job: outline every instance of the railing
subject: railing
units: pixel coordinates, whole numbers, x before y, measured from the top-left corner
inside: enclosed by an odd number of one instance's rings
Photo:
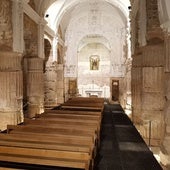
[[[138,122],[136,123],[134,123],[139,132],[144,139],[147,143],[149,147],[153,146],[154,145],[159,145],[161,137],[161,122],[157,120],[153,120],[149,119],[142,120],[141,118],[138,118]]]

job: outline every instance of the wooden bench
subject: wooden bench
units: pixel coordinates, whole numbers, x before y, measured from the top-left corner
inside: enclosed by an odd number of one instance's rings
[[[34,140],[34,142],[22,140],[23,139],[18,139],[17,141],[13,139],[9,140],[10,139],[3,138],[3,140],[0,136],[0,146],[12,146],[21,147],[32,148],[47,149],[58,150],[65,151],[82,152],[86,152],[90,154],[92,153],[91,147],[83,145],[78,144],[76,145],[70,144],[54,143],[56,144],[52,143],[46,143],[41,141],[35,142]]]
[[[81,102],[87,103],[91,102],[95,104],[96,103],[98,103],[103,104],[104,102],[104,98],[99,98],[93,97],[95,98],[91,97],[90,98],[88,97],[74,97],[70,99],[66,102],[74,102],[72,101]]]
[[[14,141],[18,141],[22,140],[24,142],[28,141],[31,142],[39,143],[40,142],[50,144],[63,144],[78,145],[82,145],[87,146],[91,148],[93,148],[94,144],[94,141],[92,137],[75,136],[69,135],[63,135],[57,134],[53,135],[47,134],[36,134],[35,136],[35,133],[26,133],[22,132],[24,133],[18,133],[20,134],[15,133],[3,134],[1,132],[0,136],[0,140],[4,140]]]
[[[27,125],[17,125],[19,126],[13,125],[8,125],[7,127],[7,131],[8,133],[23,132],[27,133],[28,132],[40,133],[53,134],[63,134],[67,135],[82,136],[88,136],[94,138],[94,142],[95,141],[97,137],[93,129],[92,131],[88,129],[75,129],[74,127],[72,128],[58,127],[60,128],[54,127],[47,127],[40,125],[33,125],[29,124]]]
[[[61,105],[61,108],[66,109],[70,109],[85,110],[101,111],[103,111],[104,105],[104,99],[102,98],[91,98],[79,97],[75,97],[77,98],[73,98],[67,101]]]
[[[63,114],[64,112],[65,114],[76,115],[89,115],[94,116],[92,115],[97,116],[102,116],[102,115],[101,111],[88,111],[74,110],[76,111],[68,110],[60,110],[46,109],[45,112],[46,113]]]
[[[65,103],[69,105],[73,108],[75,108],[80,111],[61,110],[47,110],[41,115],[39,115],[33,119],[25,119],[24,125],[9,125],[7,130],[8,134],[0,134],[0,161],[4,161],[8,160],[9,162],[29,164],[42,165],[62,167],[79,168],[87,170],[93,167],[93,160],[96,154],[98,139],[99,141],[100,128],[104,99],[99,99],[95,100],[92,98],[88,99],[82,98],[76,98]],[[89,110],[87,111],[81,111],[82,110]]]
[[[96,125],[97,124],[93,125],[87,127],[86,125],[72,124],[73,125],[67,124],[61,124],[49,123],[51,122],[47,120],[47,121],[37,119],[35,120],[28,120],[24,122],[24,125],[30,125],[37,126],[37,127],[34,128],[38,128],[38,126],[46,126],[44,127],[53,128],[62,128],[60,127],[67,129],[77,129],[81,130],[92,131],[97,134],[98,133],[98,129]]]
[[[20,135],[14,134],[1,134],[0,137],[0,148],[2,148],[2,145],[5,146],[9,145],[10,146],[31,148],[59,150],[66,151],[65,153],[71,153],[69,151],[76,152],[87,153],[91,156],[89,161],[91,161],[93,165],[92,152],[92,149],[91,149],[94,145],[93,141],[89,137],[87,140],[87,137],[82,137],[66,136],[61,135],[60,138],[60,142],[58,137],[56,134],[52,136],[48,135],[50,134],[43,135],[32,133],[32,136],[30,133],[24,132],[23,133],[25,134],[18,134]],[[60,158],[60,161],[56,164],[51,164],[45,163],[44,165],[60,166],[60,162],[62,166],[66,167],[74,167],[76,166],[71,163],[74,163],[68,160],[64,160]],[[31,161],[29,162],[29,160],[25,162],[21,157],[19,160],[17,155],[17,161],[14,155],[16,154],[12,155],[8,155],[8,157],[5,156],[4,161],[6,160],[10,160],[15,162],[19,161],[18,162],[31,163]],[[79,162],[81,162],[81,166],[77,166],[77,168],[81,168],[88,169],[87,166],[87,161],[82,163],[82,160],[78,161],[73,160],[76,164],[80,164]],[[36,163],[34,164],[38,164],[42,161],[36,159],[35,157]],[[3,157],[0,157],[0,160],[3,161]],[[55,143],[62,143],[62,145],[61,144],[59,145]],[[2,142],[6,140],[6,144]],[[82,144],[82,146],[80,146],[80,145],[80,140]],[[69,164],[68,166],[66,162],[70,163]],[[2,156],[2,154],[0,151],[0,155]],[[49,161],[50,163],[51,161],[51,157]],[[69,143],[73,143],[73,145],[71,144]],[[73,158],[72,156],[69,158]],[[34,155],[30,154],[32,155],[31,157]],[[23,157],[23,155],[20,156]],[[45,159],[44,156],[43,159]],[[60,148],[61,145],[62,147]],[[25,158],[28,159],[30,158]]]
[[[16,162],[30,164],[44,165],[53,166],[76,168],[82,168],[86,170],[89,170],[91,156],[89,153],[81,152],[61,151],[57,150],[45,149],[33,148],[6,146],[0,146],[0,160],[3,161]]]
[[[68,113],[69,111],[66,112],[63,110],[59,112],[57,111],[50,112],[50,111],[40,114],[37,114],[36,117],[43,117],[54,118],[52,117],[56,118],[60,118],[79,119],[94,120],[101,121],[101,115],[85,115],[81,114],[77,115],[78,114],[72,114]]]
[[[96,128],[100,130],[100,121],[94,120],[79,119],[75,119],[74,121],[74,119],[60,118],[52,118],[44,117],[40,117],[35,120],[43,122],[48,122],[50,124],[56,124],[65,125],[63,124],[72,125],[76,125],[74,124],[78,125],[82,125],[82,126],[84,125],[88,127],[86,128],[93,126],[98,127]],[[28,120],[25,120],[26,123]]]
[[[58,134],[51,134],[39,133],[39,134],[32,132],[25,132],[27,133],[20,131],[21,132],[15,131],[12,132],[14,133],[6,134],[0,134],[0,140],[5,140],[11,142],[9,141],[21,142],[19,141],[26,142],[35,143],[51,145],[64,145],[75,146],[79,148],[79,146],[88,147],[91,152],[93,159],[96,155],[97,147],[92,137],[82,136],[62,135]]]
[[[101,107],[96,107],[84,105],[83,107],[81,104],[81,106],[74,104],[76,105],[70,104],[64,103],[66,104],[61,105],[62,109],[77,110],[86,110],[90,111],[88,110],[93,111],[100,111],[104,109]]]

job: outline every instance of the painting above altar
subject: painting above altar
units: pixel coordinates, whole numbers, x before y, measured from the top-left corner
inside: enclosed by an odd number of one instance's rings
[[[100,57],[97,55],[93,55],[91,56],[90,57],[90,70],[99,70],[99,65]]]

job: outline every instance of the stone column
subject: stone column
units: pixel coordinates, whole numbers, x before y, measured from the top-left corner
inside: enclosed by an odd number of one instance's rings
[[[153,45],[148,45],[139,49],[133,59],[132,78],[132,95],[133,101],[132,99],[133,111],[133,120],[135,123],[141,134],[148,144],[150,143],[154,146],[160,146],[161,141],[164,131],[164,115],[163,111],[165,99],[164,101],[164,69],[163,65],[164,63],[163,52],[164,48],[162,43]]]
[[[54,37],[53,39],[52,50],[53,54],[52,59],[52,61],[57,61],[57,57],[58,57],[57,53],[58,43],[58,37]]]
[[[45,107],[53,107],[57,105],[57,82],[58,84],[57,77],[57,63],[55,62],[51,63],[53,62],[47,62],[46,68],[45,71]]]
[[[44,85],[43,68],[43,60],[39,58],[28,58],[27,61],[27,80],[27,92],[28,110],[28,117],[33,117],[37,114],[42,114],[40,113],[44,112]]]
[[[10,52],[0,52],[0,129],[1,131],[6,129],[8,124],[15,125],[22,122],[23,122],[23,113],[22,106],[23,100],[22,102],[23,96],[23,76],[22,72],[21,63],[22,55],[18,53]]]
[[[46,55],[45,72],[44,76],[45,78],[45,107],[53,107],[57,105],[57,72],[57,48],[57,43],[58,43],[57,39],[53,38],[52,43],[51,45],[49,41],[45,46]]]
[[[143,125],[144,130],[143,132],[144,136],[143,136],[146,140],[148,144],[149,142],[149,137],[150,139],[151,137],[150,142],[153,146],[160,146],[161,140],[163,136],[164,130],[164,114],[163,112],[165,100],[164,95],[164,69],[163,65],[164,63],[164,59],[162,56],[164,55],[164,51],[163,44],[161,43],[157,45],[149,45],[143,48],[142,63],[143,67],[142,68],[142,118],[144,124]]]
[[[166,32],[165,39],[165,81],[165,98],[166,100],[164,109],[165,119],[165,133],[162,145],[161,154],[161,163],[166,166],[170,166],[170,133],[170,35],[167,33]]]
[[[17,52],[21,52],[22,53],[24,49],[23,31],[23,0],[12,0],[12,19],[13,35],[13,51]]]
[[[126,102],[125,111],[127,115],[131,118],[132,118],[132,102],[131,87],[131,76],[132,62],[131,58],[129,58],[126,63],[126,68],[127,66],[126,70],[126,74],[125,78],[126,82]]]
[[[58,64],[57,67],[57,99],[59,104],[63,103],[64,101],[64,86],[65,88],[64,83],[64,71],[63,64]]]
[[[133,56],[132,71],[132,81],[131,79],[132,85],[132,114],[133,122],[137,125],[141,123],[141,106],[142,100],[141,96],[142,92],[142,72],[141,59],[142,57],[140,52],[138,53]]]
[[[44,28],[46,23],[43,18],[39,23],[38,26],[38,55],[39,57],[44,59]]]

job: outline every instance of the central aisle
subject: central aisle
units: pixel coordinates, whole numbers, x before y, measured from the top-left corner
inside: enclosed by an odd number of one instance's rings
[[[115,105],[107,104],[104,109],[103,118],[101,128],[101,143],[96,160],[95,169],[96,170],[162,170],[161,166],[159,164],[156,160],[152,153],[147,146],[135,127],[134,126],[131,121],[128,117],[124,112],[120,105],[116,104]]]

